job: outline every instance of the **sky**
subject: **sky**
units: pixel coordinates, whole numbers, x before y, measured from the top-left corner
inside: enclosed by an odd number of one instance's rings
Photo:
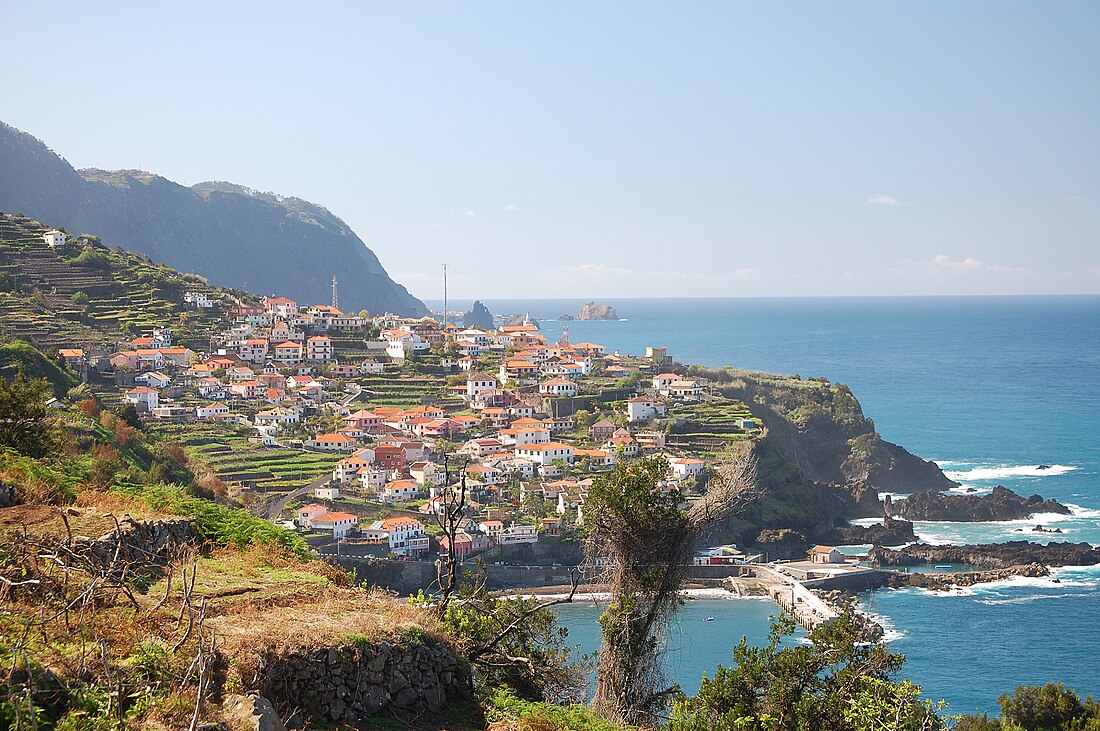
[[[403,2],[8,3],[0,52],[0,119],[39,138],[77,167],[145,168],[182,184],[219,179],[315,201],[346,220],[394,277],[422,299],[442,297],[442,265],[447,263],[452,298],[1100,293],[1100,2],[589,2]]]

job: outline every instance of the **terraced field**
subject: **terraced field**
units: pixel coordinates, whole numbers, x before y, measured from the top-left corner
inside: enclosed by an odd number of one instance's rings
[[[718,455],[725,451],[731,443],[749,438],[749,433],[739,427],[736,422],[743,418],[754,418],[746,404],[735,401],[707,401],[703,402],[688,402],[681,406],[672,406],[667,415],[678,422],[666,439],[668,444],[704,458]]]
[[[435,378],[411,377],[395,377],[391,375],[383,375],[360,378],[355,381],[364,389],[361,399],[367,406],[408,408],[430,403],[449,410],[465,408],[461,399],[450,395],[442,380]]]
[[[185,291],[202,291],[225,304],[229,293],[209,286],[201,279],[157,265],[136,254],[73,243],[57,251],[47,246],[41,237],[47,226],[24,217],[5,214],[0,215],[0,322],[7,336],[32,340],[46,351],[67,346],[100,349],[112,348],[126,330],[137,335],[157,327],[172,327],[183,344],[205,348],[223,308],[202,311],[191,309],[182,301]],[[81,293],[88,298],[83,304]]]
[[[304,486],[317,477],[329,471],[345,455],[335,455],[280,448],[263,447],[249,443],[243,433],[236,429],[223,425],[192,422],[180,424],[152,424],[149,429],[163,438],[182,445],[195,460],[210,467],[223,482],[273,492],[285,492]]]

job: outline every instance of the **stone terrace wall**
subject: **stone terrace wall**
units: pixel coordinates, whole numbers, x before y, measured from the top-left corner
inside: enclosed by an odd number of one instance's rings
[[[304,652],[263,656],[254,689],[273,702],[284,718],[294,721],[313,721],[354,722],[376,714],[389,705],[404,709],[438,711],[449,699],[470,692],[470,682],[451,649],[443,644],[427,641],[398,645],[384,641],[370,646],[355,644],[337,648],[325,648]]]

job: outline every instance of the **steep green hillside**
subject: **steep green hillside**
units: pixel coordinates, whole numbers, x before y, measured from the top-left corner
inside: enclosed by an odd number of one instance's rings
[[[41,239],[48,226],[25,217],[0,213],[0,335],[33,341],[47,353],[59,347],[112,348],[121,337],[161,327],[171,327],[182,344],[207,349],[212,329],[236,298],[251,300],[246,294],[212,288],[199,276],[182,274],[163,265],[154,264],[142,255],[106,248],[91,237],[88,244],[75,242],[54,251]],[[216,308],[196,311],[182,300],[187,291],[205,292],[219,304]]]
[[[108,243],[137,251],[180,270],[201,274],[217,285],[247,289],[255,293],[287,295],[304,303],[329,302],[332,275],[339,275],[341,302],[348,310],[390,311],[405,315],[427,315],[426,306],[390,278],[375,255],[344,222],[324,208],[300,199],[261,193],[230,183],[208,182],[188,188],[145,171],[76,170],[35,138],[0,122],[0,210],[26,214],[75,231],[95,231]]]

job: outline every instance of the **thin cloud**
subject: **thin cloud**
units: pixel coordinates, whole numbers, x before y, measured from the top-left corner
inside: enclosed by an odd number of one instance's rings
[[[476,217],[478,214],[476,210],[472,209],[466,209],[463,215],[467,217]]]
[[[996,263],[988,263],[973,257],[967,257],[960,259],[953,259],[945,254],[938,254],[929,260],[921,262],[906,261],[904,269],[923,269],[941,272],[958,273],[1026,274],[1031,272],[1027,267],[1011,267]]]
[[[517,210],[517,205],[513,203],[509,203],[500,207],[500,210],[506,212],[513,212]]]
[[[892,196],[882,193],[876,193],[868,198],[864,205],[884,207],[897,207],[903,205],[902,203]]]
[[[1063,200],[1069,202],[1081,202],[1085,200],[1083,196],[1075,194],[1068,194],[1064,196]]]

